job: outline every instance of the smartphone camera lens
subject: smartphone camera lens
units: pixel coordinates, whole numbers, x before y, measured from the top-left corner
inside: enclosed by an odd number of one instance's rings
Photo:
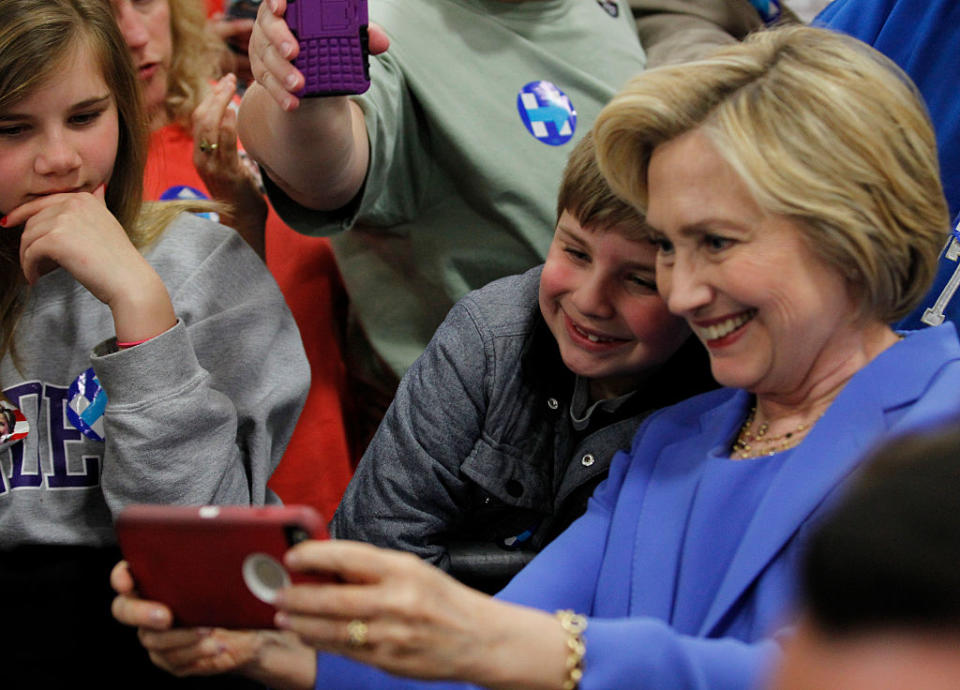
[[[291,525],[286,528],[288,544],[292,546],[307,540],[310,538],[309,532],[301,527],[295,525]]]
[[[260,553],[255,553],[249,555],[244,561],[242,568],[243,579],[252,593],[258,598],[268,604],[272,604],[276,597],[277,591],[291,584],[289,576],[284,568],[277,560],[266,554]]]

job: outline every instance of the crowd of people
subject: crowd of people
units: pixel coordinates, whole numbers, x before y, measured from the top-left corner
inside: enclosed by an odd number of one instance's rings
[[[0,548],[13,687],[54,687],[89,679],[103,687],[787,689],[957,684],[954,487],[960,476],[960,349],[953,302],[960,248],[955,112],[950,36],[960,11],[950,0],[833,0],[809,25],[778,0],[369,0],[367,92],[306,98],[286,0],[0,0]],[[311,504],[328,520],[332,540],[303,542],[286,552],[286,569],[326,579],[279,590],[273,629],[181,628],[167,603],[143,599],[117,545],[113,521],[128,504],[267,505]],[[919,15],[916,41],[903,42],[904,22]]]

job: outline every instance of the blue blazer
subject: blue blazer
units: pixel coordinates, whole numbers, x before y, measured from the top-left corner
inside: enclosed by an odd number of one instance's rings
[[[960,412],[960,346],[952,323],[916,332],[882,353],[851,379],[800,446],[785,457],[752,515],[724,573],[686,573],[680,578],[682,546],[675,538],[677,521],[685,521],[703,463],[725,456],[747,412],[750,396],[741,390],[725,389],[701,395],[653,414],[638,431],[630,451],[616,454],[609,477],[596,491],[586,514],[550,545],[497,596],[502,599],[547,610],[571,608],[591,617],[585,635],[587,650],[582,690],[621,688],[700,688],[742,690],[760,685],[778,654],[771,636],[788,623],[803,538],[872,445],[892,434],[936,424]],[[320,654],[317,687],[438,687],[434,684],[400,680],[335,657]],[[716,516],[722,530],[724,516]]]

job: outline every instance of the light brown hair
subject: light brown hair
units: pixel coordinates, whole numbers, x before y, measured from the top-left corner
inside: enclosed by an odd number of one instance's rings
[[[650,232],[640,211],[614,194],[601,172],[597,162],[593,134],[589,131],[571,151],[564,171],[558,195],[557,208],[557,219],[566,211],[571,214],[583,228],[609,230],[615,228],[635,240],[649,239]]]
[[[209,90],[211,81],[219,76],[220,57],[225,48],[205,27],[206,18],[205,3],[198,0],[167,0],[169,7],[173,52],[171,65],[168,76],[168,89],[164,105],[167,111],[168,118],[189,130],[192,113]]]
[[[116,103],[119,129],[117,156],[106,192],[106,206],[121,224],[134,246],[142,249],[154,242],[177,214],[189,210],[209,210],[208,206],[182,203],[163,203],[144,205],[142,201],[143,172],[146,158],[147,132],[140,88],[128,49],[115,21],[108,3],[104,0],[0,0],[0,112],[6,111],[43,86],[54,72],[81,47],[88,49],[100,67],[105,81]],[[9,229],[0,234],[0,359],[8,352],[16,359],[14,340],[16,328],[28,291],[19,263],[20,232]]]
[[[766,212],[786,216],[797,222],[812,250],[844,277],[864,316],[891,322],[909,313],[926,294],[935,273],[938,255],[949,228],[949,215],[941,187],[933,130],[915,87],[895,64],[860,41],[826,30],[802,26],[761,31],[705,60],[651,70],[636,77],[602,111],[595,124],[598,163],[616,193],[641,208],[647,207],[647,171],[654,148],[696,128],[707,136]]]

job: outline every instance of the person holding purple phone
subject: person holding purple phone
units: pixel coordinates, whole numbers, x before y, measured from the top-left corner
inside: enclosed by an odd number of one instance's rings
[[[574,0],[369,0],[370,89],[361,95],[299,99],[295,94],[305,85],[305,76],[291,64],[300,50],[284,18],[289,6],[285,0],[264,0],[250,40],[250,58],[256,82],[246,91],[237,126],[246,151],[263,166],[266,187],[276,210],[291,227],[304,234],[329,236],[349,299],[345,352],[351,391],[362,427],[356,434],[362,451],[393,397],[400,378],[420,354],[452,305],[468,292],[506,275],[519,274],[545,260],[555,222],[553,203],[566,159],[604,104],[625,81],[646,66],[627,1],[593,2]]]

